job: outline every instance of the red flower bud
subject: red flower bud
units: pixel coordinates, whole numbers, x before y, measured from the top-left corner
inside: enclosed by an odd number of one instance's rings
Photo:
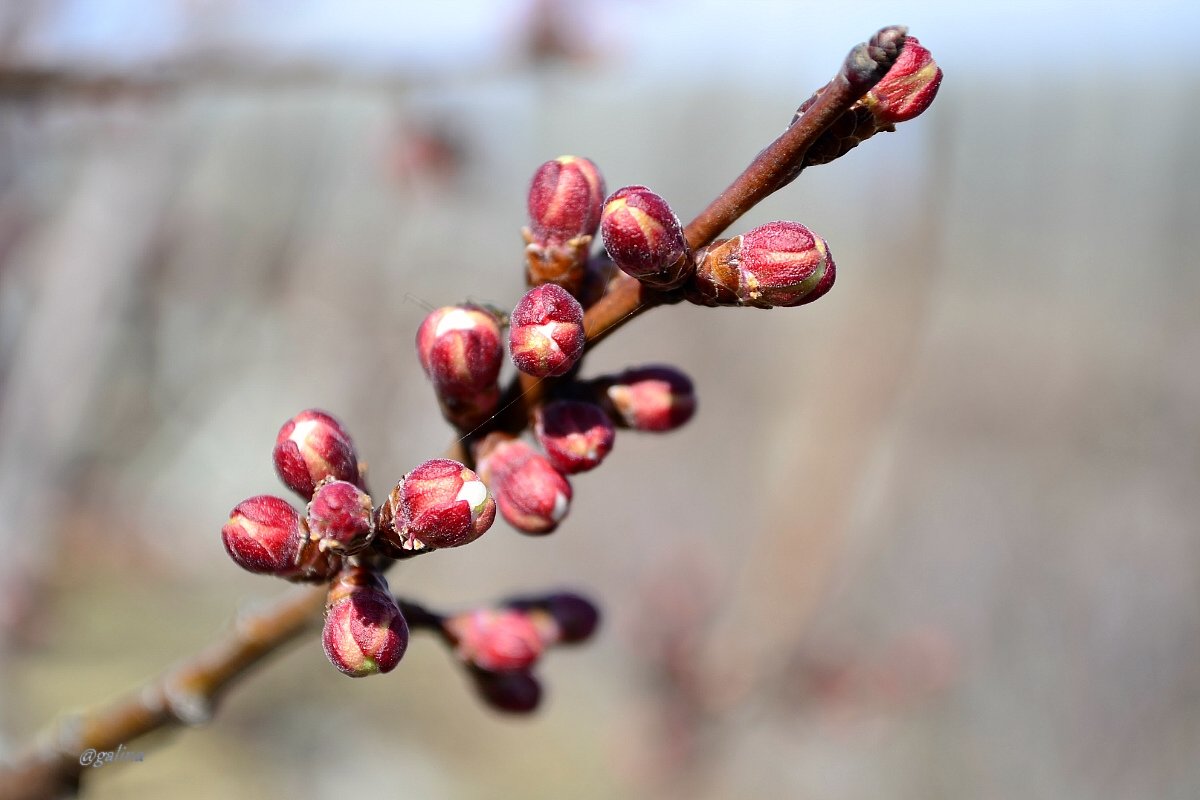
[[[322,637],[326,656],[337,669],[353,678],[391,671],[401,659],[407,647],[409,635],[407,625],[396,602],[390,593],[371,587],[364,587],[342,597],[327,610]]]
[[[311,539],[316,540],[321,550],[335,550],[345,555],[352,555],[366,548],[374,534],[374,514],[371,497],[353,484],[345,481],[327,481],[318,487],[308,507],[308,522]]]
[[[605,202],[601,223],[601,231],[606,249],[613,262],[626,273],[653,287],[667,289],[681,285],[693,267],[680,221],[664,199],[643,186],[629,186],[616,191]]]
[[[512,439],[496,445],[479,463],[480,472],[492,488],[501,514],[517,530],[531,534],[551,533],[568,512],[572,491],[568,480],[555,470],[548,460],[523,441]]]
[[[380,531],[392,543],[406,550],[456,547],[472,542],[484,533],[494,521],[496,504],[486,486],[473,471],[458,462],[446,459],[434,459],[423,463],[406,475],[397,485],[389,497],[390,512],[392,523],[390,531]]]
[[[302,412],[285,423],[279,432],[273,456],[278,475],[286,485],[306,499],[310,499],[316,487],[323,479],[330,478],[360,484],[357,455],[350,436],[338,421],[323,411],[312,409]]]
[[[799,306],[822,297],[832,287],[835,277],[835,265],[825,242],[800,223],[777,221],[755,228],[741,236],[716,242],[697,258],[697,270],[688,288],[690,300],[707,305],[747,305],[762,308]]]
[[[466,305],[442,307],[429,314],[419,328],[416,341],[420,362],[440,395],[445,397],[468,398],[490,388],[496,383],[503,355],[499,322],[491,312],[475,306]]]
[[[480,609],[455,616],[445,623],[445,629],[455,643],[458,656],[465,662],[483,670],[495,672],[527,669],[537,661],[543,651],[543,642],[537,628],[526,614],[515,610]]]
[[[229,521],[222,529],[222,537],[226,550],[236,563],[251,572],[273,575],[294,581],[326,580],[338,570],[339,562],[334,554],[321,551],[316,542],[310,541],[309,534],[299,513],[285,499],[261,494],[243,501],[232,510]]]
[[[228,523],[222,527],[222,537],[226,550],[238,565],[251,572],[285,576],[293,571],[297,556],[308,535],[303,528],[300,515],[285,499],[261,494],[243,501],[232,510]]]
[[[528,193],[528,208],[534,240],[542,243],[567,241],[577,237],[594,235],[600,220],[601,207],[605,192],[604,180],[595,164],[586,158],[567,155],[544,163],[535,173]]]
[[[599,465],[612,448],[615,436],[615,429],[608,415],[598,406],[592,403],[565,400],[549,402],[537,410],[535,420],[535,433],[553,467],[564,473],[571,474],[589,470]]]
[[[481,698],[495,710],[508,713],[528,713],[534,711],[539,704],[542,696],[541,685],[533,675],[526,671],[504,672],[496,672],[474,671],[472,675],[477,690]]]
[[[582,354],[586,340],[583,325],[583,309],[577,300],[565,290],[555,284],[545,284],[532,289],[524,295],[515,308],[510,319],[510,349],[513,362],[524,373],[538,377],[559,376],[570,371]]]
[[[598,383],[604,391],[607,400],[619,421],[629,428],[642,431],[661,432],[671,431],[685,424],[695,412],[696,400],[693,384],[687,375],[669,366],[648,365],[627,370],[613,378],[600,379]]]
[[[868,93],[862,102],[871,110],[879,124],[897,124],[911,119],[922,113],[933,101],[939,89],[943,74],[928,50],[921,45],[915,37],[908,37],[897,60],[883,78]]]

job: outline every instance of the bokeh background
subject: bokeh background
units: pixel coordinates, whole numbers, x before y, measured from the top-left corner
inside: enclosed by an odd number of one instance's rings
[[[604,468],[578,478],[571,517],[552,538],[528,539],[500,524],[475,545],[401,566],[392,588],[436,606],[461,607],[518,591],[575,586],[603,604],[606,624],[594,644],[547,658],[545,708],[531,719],[498,718],[480,705],[444,650],[420,637],[391,676],[350,682],[329,667],[315,638],[299,643],[236,688],[207,727],[129,744],[146,759],[89,772],[84,794],[93,798],[390,796],[430,798],[1195,798],[1200,791],[1200,283],[1197,14],[1190,2],[807,3],[616,0],[393,2],[358,0],[8,0],[0,11],[0,754],[16,750],[58,713],[116,696],[204,645],[242,608],[288,589],[233,567],[217,535],[230,507],[247,495],[277,491],[269,454],[280,422],[310,405],[332,409],[352,430],[379,486],[442,450],[450,439],[414,356],[411,339],[429,308],[468,298],[510,307],[520,293],[524,187],[539,162],[566,152],[593,157],[613,187],[645,182],[690,219],[788,121],[795,106],[831,76],[847,49],[885,23],[906,22],[947,73],[938,101],[927,115],[805,176],[744,220],[799,219],[826,237],[840,267],[836,290],[814,306],[769,312],[671,306],[636,321],[589,357],[589,374],[650,362],[676,363],[698,382],[699,415],[670,437],[622,435]]]

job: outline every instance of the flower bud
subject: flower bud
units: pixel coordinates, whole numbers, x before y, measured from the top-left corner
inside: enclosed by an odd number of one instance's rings
[[[586,471],[598,466],[611,450],[615,436],[615,429],[608,415],[598,406],[592,403],[567,400],[549,402],[538,408],[535,418],[535,433],[552,465],[561,472],[571,474]]]
[[[916,38],[909,36],[905,41],[899,56],[888,72],[866,95],[863,102],[871,111],[880,124],[896,124],[912,119],[926,110],[936,97],[943,75],[929,51],[921,45]]]
[[[318,484],[326,478],[347,481],[357,485],[361,483],[356,452],[350,436],[338,421],[323,411],[311,409],[302,412],[285,423],[279,432],[273,454],[276,470],[283,483],[306,499],[310,499]]]
[[[755,228],[741,236],[716,242],[697,256],[697,269],[688,288],[688,300],[705,305],[747,305],[762,308],[799,306],[818,299],[832,287],[835,277],[835,265],[825,242],[800,223],[777,221]]]
[[[441,397],[468,398],[494,386],[498,376],[503,355],[499,321],[491,312],[477,306],[466,305],[442,307],[429,314],[419,328],[416,341],[420,362]]]
[[[604,180],[595,164],[586,158],[568,155],[546,162],[535,173],[528,193],[528,207],[533,237],[538,242],[565,242],[577,237],[594,235],[599,223],[602,204],[605,193]]]
[[[643,186],[629,186],[618,190],[605,201],[601,222],[601,231],[606,250],[614,263],[626,273],[652,287],[666,289],[674,288],[682,284],[693,266],[680,221],[663,198]]]
[[[447,459],[434,459],[423,463],[406,475],[397,485],[389,497],[391,529],[379,532],[394,545],[406,550],[455,547],[470,543],[481,536],[493,523],[497,506],[487,487],[474,472],[458,462]]]
[[[300,514],[285,500],[273,496],[261,495],[244,500],[232,510],[229,520],[221,529],[225,549],[237,564],[250,572],[286,576],[294,570],[297,556],[308,535],[303,528]]]
[[[572,491],[568,480],[555,470],[548,460],[523,441],[514,439],[502,442],[489,451],[479,464],[480,473],[493,489],[500,512],[513,527],[522,532],[532,534],[551,533],[568,512]]]
[[[591,637],[600,623],[600,611],[592,602],[577,594],[566,592],[552,594],[543,601],[543,608],[553,619],[557,625],[559,634],[558,641],[565,643],[576,643],[584,641]]]
[[[452,617],[445,624],[445,629],[454,642],[459,659],[479,669],[492,672],[528,669],[537,661],[543,651],[543,642],[537,628],[526,614],[515,610],[479,609]]]
[[[692,382],[688,376],[671,366],[649,365],[630,369],[612,378],[601,378],[597,382],[617,420],[628,428],[644,431],[659,432],[671,431],[685,424],[695,412],[696,398]]]
[[[510,713],[528,713],[534,711],[541,701],[542,693],[541,685],[531,673],[524,671],[498,672],[472,671],[472,677],[480,697],[495,710]]]
[[[374,514],[371,497],[353,484],[345,481],[327,481],[318,486],[308,507],[308,524],[311,538],[317,542],[321,550],[335,550],[345,555],[352,555],[366,548],[374,534]]]
[[[404,654],[408,643],[409,634],[406,622],[396,602],[390,593],[371,587],[363,587],[344,596],[327,609],[322,638],[327,659],[340,671],[352,677],[359,677],[392,671]]]
[[[555,284],[544,284],[528,291],[518,303],[510,318],[510,352],[512,360],[520,371],[536,377],[560,376],[569,372],[582,355],[586,340],[583,325],[583,309],[577,300],[565,290]]]
[[[543,642],[570,644],[582,642],[591,637],[599,624],[600,612],[592,602],[577,594],[570,592],[559,592],[541,597],[515,598],[506,602],[506,606],[526,613],[539,630]]]
[[[226,550],[236,563],[251,572],[273,575],[295,581],[325,581],[337,571],[339,560],[334,553],[324,553],[315,542],[311,541],[304,521],[296,510],[285,500],[273,496],[261,495],[247,499],[234,508],[227,523],[222,529],[222,537]]]

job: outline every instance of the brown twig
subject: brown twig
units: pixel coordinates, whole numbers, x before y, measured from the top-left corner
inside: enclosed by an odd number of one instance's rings
[[[264,610],[241,618],[229,633],[192,658],[137,691],[107,705],[60,720],[50,733],[0,772],[0,800],[20,800],[61,796],[77,789],[82,769],[80,754],[88,750],[111,751],[159,728],[205,721],[228,686],[282,646],[318,625],[327,587],[320,586],[289,594]],[[705,246],[762,199],[794,179],[803,166],[805,153],[817,138],[871,89],[895,60],[905,40],[905,28],[888,27],[851,51],[839,72],[813,104],[783,134],[759,154],[741,175],[684,229],[692,250]],[[619,273],[610,284],[607,293],[586,312],[584,323],[590,349],[628,321],[649,308],[678,299],[672,295],[647,288],[634,279]],[[528,411],[542,401],[546,388],[546,381],[514,381],[505,397],[509,410],[473,435],[481,436],[492,430],[520,431],[528,422]],[[452,444],[449,456],[464,462],[470,449],[461,440]]]

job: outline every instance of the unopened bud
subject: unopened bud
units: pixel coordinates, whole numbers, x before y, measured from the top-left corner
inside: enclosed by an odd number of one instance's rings
[[[434,459],[423,463],[406,475],[393,490],[388,501],[391,520],[390,529],[381,530],[379,535],[387,538],[392,544],[405,550],[434,549],[460,546],[472,542],[488,530],[495,518],[496,504],[487,487],[474,472],[458,462],[447,459]]]
[[[888,72],[867,94],[863,101],[880,124],[897,124],[914,118],[927,109],[936,97],[943,75],[929,51],[921,45],[916,38],[909,36],[905,41],[899,56]]]
[[[685,424],[694,414],[697,402],[694,387],[689,377],[671,366],[648,365],[629,369],[614,377],[598,379],[596,383],[601,389],[618,422],[634,430],[657,432],[671,431]]]
[[[514,439],[500,443],[492,448],[479,463],[480,473],[492,488],[501,514],[517,530],[531,534],[551,533],[568,513],[572,492],[570,484],[564,476],[557,472],[548,460],[523,441]]]
[[[615,437],[615,429],[610,418],[600,407],[592,403],[567,400],[549,402],[537,409],[535,420],[535,433],[547,456],[555,468],[564,473],[571,474],[586,471],[598,466],[611,450]]]
[[[471,305],[441,307],[427,316],[417,332],[417,349],[421,364],[440,396],[459,398],[470,397],[493,386],[497,380],[503,356],[499,322],[494,314],[482,308]]]
[[[529,713],[535,710],[541,701],[542,691],[539,681],[528,671],[500,672],[473,671],[472,676],[477,690],[481,698],[495,710],[508,713]]]
[[[566,155],[545,163],[538,168],[531,183],[528,196],[528,209],[534,238],[541,242],[565,242],[577,237],[594,235],[599,223],[605,189],[604,180],[595,164],[586,158]]]
[[[445,629],[455,643],[457,655],[465,662],[481,670],[496,672],[528,669],[537,661],[543,651],[543,642],[538,629],[526,614],[516,610],[479,609],[453,617],[445,622]]]
[[[394,598],[388,592],[375,588],[366,587],[344,596],[328,608],[322,636],[325,653],[332,664],[342,672],[352,677],[359,677],[391,671],[401,659],[407,647],[409,635],[407,625]]]
[[[310,499],[318,484],[328,478],[360,484],[358,460],[352,440],[340,422],[323,411],[312,409],[302,412],[285,423],[279,432],[273,454],[275,466],[280,479],[290,488],[306,499]]]
[[[806,304],[821,297],[832,287],[836,275],[835,265],[824,240],[799,223],[778,220],[755,228],[743,235],[715,243],[697,257],[697,269],[688,287],[688,300],[705,305],[746,305],[760,308],[789,307]]]
[[[606,249],[612,261],[622,270],[653,288],[669,289],[681,285],[693,267],[680,221],[663,198],[643,186],[629,186],[615,191],[605,202],[601,223],[601,231]]]
[[[318,486],[308,507],[308,524],[311,539],[316,540],[321,550],[334,550],[346,555],[352,555],[365,549],[374,534],[374,514],[371,497],[353,484],[345,481],[327,481]]]
[[[229,520],[221,529],[225,549],[238,565],[251,572],[266,574],[287,575],[293,570],[296,558],[308,534],[302,527],[300,514],[284,499],[261,494],[243,501],[232,510]]]
[[[305,524],[298,511],[285,500],[273,496],[261,495],[244,500],[232,510],[229,520],[222,528],[222,537],[225,548],[236,563],[251,572],[273,575],[294,581],[323,580],[332,576],[337,570],[338,560],[334,554],[322,552],[316,542],[311,541]]]
[[[510,352],[512,360],[520,371],[536,377],[559,376],[568,373],[582,355],[586,340],[583,325],[583,309],[577,300],[565,290],[555,284],[545,284],[534,288],[525,294],[514,309],[510,319]]]
[[[583,642],[592,636],[600,621],[600,611],[590,600],[571,592],[560,592],[544,596],[511,599],[505,603],[509,607],[525,612],[538,628],[544,642],[570,644]]]

